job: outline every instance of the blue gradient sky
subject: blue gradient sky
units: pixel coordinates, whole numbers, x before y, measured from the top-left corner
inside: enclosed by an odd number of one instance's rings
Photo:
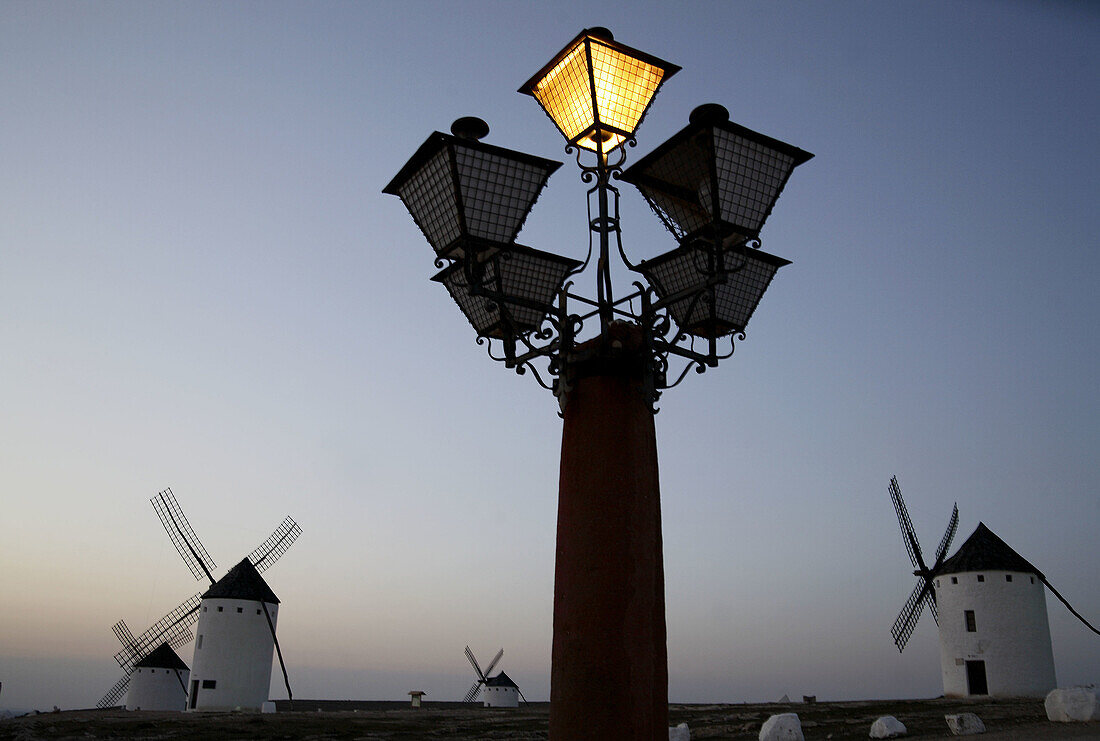
[[[816,153],[793,177],[763,233],[763,248],[795,261],[778,275],[733,360],[665,395],[657,423],[662,468],[671,698],[676,701],[756,701],[803,693],[829,699],[939,695],[935,626],[926,616],[901,657],[887,633],[913,582],[885,487],[897,473],[924,546],[933,549],[957,500],[961,542],[981,520],[1044,572],[1087,617],[1100,619],[1095,570],[1100,509],[1098,164],[1100,10],[1086,2],[600,3],[276,3],[5,3],[0,9],[0,707],[91,706],[117,678],[111,624],[122,617],[138,631],[197,590],[146,500],[170,485],[223,573],[292,513],[305,534],[267,579],[284,602],[278,626],[296,697],[395,699],[420,688],[433,700],[458,699],[471,681],[462,646],[486,658],[504,645],[503,667],[531,700],[548,698],[559,419],[552,395],[488,360],[444,290],[430,281],[432,255],[398,200],[379,192],[427,135],[465,114],[487,119],[492,143],[563,161],[562,140],[533,101],[514,91],[584,26],[606,25],[624,42],[681,65],[642,125],[634,160],[683,127],[693,106],[720,101],[738,122]],[[519,238],[526,245],[584,258],[584,188],[569,162],[553,177]],[[1056,603],[1048,604],[1060,683],[1098,681],[1100,642]],[[623,191],[624,243],[634,258],[664,253],[673,243],[635,192]]]

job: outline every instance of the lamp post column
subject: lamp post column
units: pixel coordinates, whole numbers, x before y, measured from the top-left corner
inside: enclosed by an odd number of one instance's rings
[[[583,739],[667,739],[668,720],[666,628],[658,466],[654,421],[644,389],[644,374],[648,360],[639,326],[614,322],[606,334],[580,346],[565,371],[572,388],[566,391],[559,491],[551,690],[550,737],[556,741]]]

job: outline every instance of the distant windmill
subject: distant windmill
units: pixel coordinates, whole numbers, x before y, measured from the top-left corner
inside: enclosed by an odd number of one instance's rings
[[[238,608],[236,614],[244,614],[243,604],[258,602],[265,619],[259,623],[211,626],[214,633],[227,640],[235,650],[216,658],[209,649],[200,657],[200,644],[204,631],[200,621],[195,660],[192,664],[189,709],[199,709],[197,702],[199,689],[218,690],[219,695],[235,700],[242,673],[237,671],[235,680],[222,680],[222,687],[203,673],[210,672],[210,659],[216,659],[215,665],[260,665],[265,646],[267,678],[262,680],[265,701],[270,674],[271,644],[278,653],[289,697],[291,693],[285,667],[275,632],[278,600],[259,574],[275,563],[300,535],[300,526],[288,516],[269,537],[219,581],[212,576],[214,561],[195,535],[169,487],[150,500],[173,544],[195,577],[210,579],[211,589],[191,596],[135,639],[123,620],[112,628],[124,647],[114,656],[125,674],[99,702],[98,707],[113,707],[128,689],[135,665],[165,642],[172,648],[182,647],[193,638],[191,627],[203,615],[209,614],[203,602],[217,598],[220,603],[230,598]],[[247,676],[246,681],[255,688],[262,684],[259,676]],[[224,615],[225,604],[218,604],[216,614]],[[242,702],[235,702],[231,707],[242,706]]]
[[[933,564],[930,568],[925,562],[895,475],[891,479],[889,490],[897,515],[906,549],[919,580],[892,626],[891,633],[900,653],[914,631],[921,613],[926,604],[934,621],[938,622],[934,576],[943,563],[958,526],[958,507],[954,506],[947,528],[936,550]]]
[[[196,594],[174,609],[137,637],[133,635],[124,620],[119,621],[111,628],[124,647],[114,657],[124,674],[96,705],[101,708],[114,707],[128,691],[135,666],[162,645],[167,645],[173,649],[179,648],[190,642],[194,637],[189,627],[197,620],[197,611],[202,595]],[[181,710],[186,694],[186,687],[182,693],[184,699],[180,701]]]
[[[921,579],[891,631],[900,650],[905,646],[925,601],[938,619],[941,669],[945,697],[989,696],[994,697],[1042,697],[1057,685],[1044,590],[1049,589],[1087,628],[1100,635],[1100,631],[1075,610],[1042,573],[981,522],[951,558],[944,557],[957,525],[957,507],[931,568],[925,567],[896,481],[894,477],[890,489],[911,558]]]
[[[519,688],[503,671],[494,677],[489,676],[501,658],[504,652],[502,647],[483,672],[470,648],[466,645],[465,652],[466,656],[475,671],[477,678],[464,697],[463,702],[475,702],[479,694],[485,707],[517,707],[520,698],[527,702]]]

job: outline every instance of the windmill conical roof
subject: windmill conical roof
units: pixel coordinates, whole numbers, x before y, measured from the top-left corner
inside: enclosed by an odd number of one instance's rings
[[[492,687],[508,687],[519,688],[508,676],[505,672],[501,671],[499,674],[488,679],[485,684]]]
[[[135,664],[135,668],[155,668],[174,669],[187,671],[188,667],[173,649],[167,643],[163,643]]]
[[[250,600],[261,601],[277,605],[280,601],[250,561],[246,557],[202,595],[202,599],[217,598]]]
[[[990,530],[980,521],[975,530],[954,555],[945,561],[937,571],[937,574],[995,570],[1031,573],[1043,578],[1043,574]]]

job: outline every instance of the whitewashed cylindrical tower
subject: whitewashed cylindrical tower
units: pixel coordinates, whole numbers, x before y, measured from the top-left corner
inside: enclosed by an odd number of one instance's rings
[[[162,643],[159,647],[135,664],[130,679],[125,706],[127,710],[168,711],[183,711],[186,705],[189,676],[188,667],[167,643]]]
[[[499,674],[487,679],[482,688],[482,699],[484,707],[518,707],[518,686],[503,671]]]
[[[229,711],[236,710],[260,712],[263,704],[268,699],[274,647],[274,628],[277,622],[279,600],[248,559],[244,559],[203,595],[197,628],[187,707],[188,711]]]
[[[939,627],[942,677],[945,697],[964,697],[982,695],[997,697],[1042,697],[1057,686],[1045,599],[1043,575],[980,522],[978,527],[957,552],[937,570],[935,581]]]

